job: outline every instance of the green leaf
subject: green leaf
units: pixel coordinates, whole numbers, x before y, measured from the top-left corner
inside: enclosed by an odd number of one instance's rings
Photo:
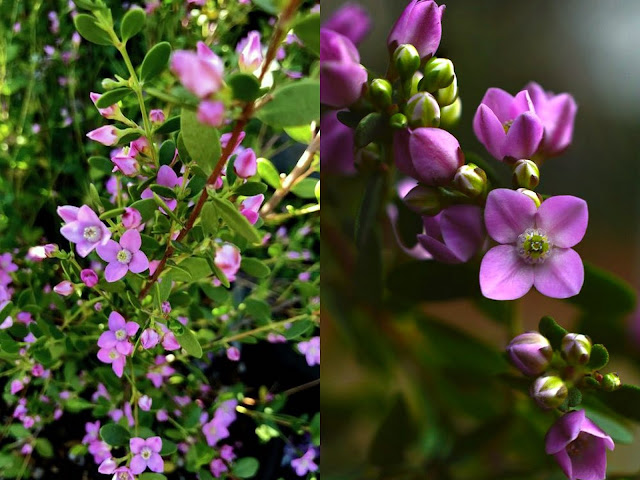
[[[313,321],[307,320],[299,320],[291,325],[288,329],[284,330],[283,335],[288,340],[292,340],[297,338],[311,330],[315,325]]]
[[[603,403],[592,397],[586,399],[581,407],[585,410],[586,416],[595,423],[617,443],[626,444],[632,443],[634,437],[632,432],[624,418],[604,405]]]
[[[636,307],[637,299],[635,290],[623,280],[616,276],[587,262],[584,262],[585,272],[585,279],[581,292],[577,295],[568,299],[568,301],[579,306],[591,314],[596,313],[606,314],[608,316],[616,314],[625,314],[633,312]]]
[[[319,181],[317,178],[305,178],[298,182],[291,188],[291,192],[300,198],[307,199],[311,199],[316,197],[315,192],[316,186]]]
[[[193,331],[187,328],[184,328],[184,333],[180,335],[175,335],[176,339],[181,346],[188,354],[197,358],[201,358],[203,353],[202,348]]]
[[[167,42],[160,42],[150,49],[144,57],[141,68],[141,80],[145,82],[149,81],[162,72],[167,66],[171,53],[171,45]]]
[[[257,79],[254,75],[241,73],[237,73],[230,76],[226,81],[231,88],[235,99],[247,102],[251,102],[260,96],[260,85]]]
[[[257,278],[265,278],[269,276],[271,272],[270,268],[260,260],[255,258],[243,256],[241,263],[241,269],[247,273]]]
[[[81,398],[70,398],[65,404],[65,410],[75,413],[83,410],[92,408],[95,406],[93,403]]]
[[[138,480],[167,480],[167,477],[164,475],[159,473],[149,472],[145,472],[137,476]]]
[[[206,259],[199,257],[191,257],[186,259],[176,266],[183,270],[189,272],[190,277],[185,279],[182,273],[176,270],[175,272],[174,279],[180,281],[197,281],[211,276],[212,272]]]
[[[124,213],[125,212],[125,208],[117,208],[104,212],[98,217],[102,220],[114,218]]]
[[[278,171],[271,161],[265,158],[257,158],[257,169],[258,173],[262,180],[263,180],[273,188],[277,189],[281,187],[280,175]]]
[[[354,144],[356,148],[361,149],[383,136],[384,131],[387,126],[384,118],[379,112],[373,112],[363,118],[356,127],[354,137]]]
[[[176,145],[173,140],[169,139],[162,143],[159,152],[159,160],[161,165],[170,165],[176,153]]]
[[[306,47],[318,56],[320,52],[320,14],[312,14],[307,16],[295,24],[294,28],[294,32]]]
[[[114,423],[110,423],[105,425],[100,428],[100,435],[103,440],[108,444],[112,446],[122,446],[127,445],[131,437],[130,433],[127,429],[122,426]]]
[[[246,182],[238,187],[235,191],[236,195],[253,196],[258,195],[264,193],[267,189],[267,185],[260,182]]]
[[[221,154],[221,150],[219,136],[217,129],[199,122],[196,113],[190,110],[183,109],[181,115],[181,129],[182,139],[187,150],[191,158],[195,161],[198,166],[204,170],[207,176],[211,174]]]
[[[53,448],[51,444],[48,439],[42,438],[37,438],[35,444],[35,448],[39,455],[45,458],[53,458],[54,454]]]
[[[96,107],[101,108],[106,108],[110,106],[115,104],[133,92],[130,88],[119,88],[117,89],[111,90],[101,95],[99,99],[96,102]]]
[[[122,40],[125,42],[141,31],[144,26],[146,15],[142,9],[138,8],[132,8],[124,15],[120,29]]]
[[[233,464],[232,468],[232,472],[236,477],[243,478],[251,478],[255,476],[259,468],[259,461],[252,457],[245,457],[238,460]]]
[[[215,205],[218,213],[226,224],[235,232],[239,234],[253,244],[257,244],[261,242],[261,237],[255,228],[237,209],[229,200],[217,197],[213,197],[212,201]]]
[[[162,448],[159,455],[164,456],[171,455],[177,451],[177,444],[172,441],[167,439],[163,439],[162,442]]]
[[[134,202],[130,207],[138,210],[141,215],[143,222],[150,220],[154,215],[158,208],[156,203],[154,199],[144,199]]]
[[[105,174],[111,174],[114,165],[113,162],[105,157],[97,156],[93,156],[88,159],[89,165],[93,168]]]
[[[605,405],[614,411],[634,421],[640,421],[640,388],[634,385],[624,384],[619,389],[612,392],[599,392],[597,396]]]
[[[158,134],[162,134],[171,133],[180,130],[180,116],[175,116],[168,119],[154,131]]]
[[[249,298],[244,300],[246,314],[256,319],[263,320],[269,320],[271,316],[271,309],[268,303],[262,300]]]
[[[156,185],[151,185],[150,188],[152,192],[156,193],[162,197],[174,199],[178,198],[177,197],[177,195],[175,191],[171,188],[162,185],[154,184]]]
[[[279,9],[274,2],[274,0],[252,0],[252,3],[264,11],[272,15],[278,15]]]
[[[480,295],[478,280],[478,269],[466,264],[449,265],[433,261],[416,261],[403,264],[393,269],[389,274],[387,279],[388,287],[397,298],[412,301],[445,301],[460,298],[471,297]]]
[[[539,323],[538,328],[541,334],[547,338],[551,344],[553,348],[557,350],[561,348],[561,344],[564,337],[568,332],[556,322],[551,316],[542,317]]]
[[[285,133],[295,141],[302,144],[307,145],[311,142],[313,132],[309,125],[301,125],[303,126],[292,127],[288,127],[284,128]]]
[[[256,116],[266,124],[275,127],[288,127],[297,126],[310,123],[319,120],[320,112],[320,100],[319,89],[320,85],[318,80],[305,79],[291,83],[279,88],[274,91],[272,100],[265,104],[261,109],[257,111]]]
[[[219,219],[215,205],[211,202],[206,202],[203,206],[200,215],[200,222],[202,226],[205,233],[212,236],[216,236],[218,229],[218,219]]]
[[[225,288],[230,288],[230,283],[225,273],[215,264],[215,260],[210,257],[206,257],[210,267],[214,274]]]
[[[77,31],[82,37],[91,42],[100,45],[114,45],[108,34],[103,29],[98,26],[96,18],[91,15],[85,14],[77,14],[73,20]]]
[[[591,369],[596,370],[604,368],[609,362],[609,354],[605,346],[600,344],[593,345],[589,360],[586,366]]]

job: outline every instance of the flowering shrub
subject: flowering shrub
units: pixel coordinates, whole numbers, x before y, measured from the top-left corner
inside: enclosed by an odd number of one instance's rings
[[[3,67],[7,97],[2,167],[13,175],[3,177],[3,254],[0,269],[0,386],[3,390],[0,438],[1,478],[112,478],[116,479],[316,477],[319,452],[318,370],[319,358],[319,178],[319,84],[315,64],[319,51],[319,15],[308,1],[229,1],[147,2],[144,6],[110,7],[101,0],[77,0],[48,11],[45,39],[35,37],[43,29],[42,2],[16,2],[10,17],[9,53],[16,59],[46,42],[44,63],[38,51],[25,92],[19,67],[15,75]],[[37,83],[49,68],[68,72],[57,81],[69,94],[46,105],[69,105],[56,112],[34,106],[35,91],[57,98],[57,88]]]
[[[354,461],[361,477],[328,461],[326,470],[362,479],[372,471],[384,478],[560,478],[600,480],[606,477],[607,451],[633,440],[629,421],[639,419],[640,388],[605,370],[610,356],[603,344],[592,344],[591,338],[607,341],[607,346],[622,354],[621,339],[598,323],[619,320],[634,310],[637,296],[632,288],[613,275],[588,263],[578,252],[589,225],[588,202],[573,195],[544,195],[543,169],[571,146],[578,109],[571,94],[552,94],[535,82],[512,94],[498,87],[489,88],[466,125],[462,120],[462,94],[453,60],[438,56],[445,7],[431,0],[410,0],[393,26],[386,41],[390,61],[384,76],[363,67],[357,46],[373,20],[352,3],[332,14],[322,25],[320,66],[323,139],[323,163],[325,215],[339,219],[323,227],[323,290],[331,317],[360,362],[378,375],[367,377],[375,393],[368,412],[386,411],[371,439],[368,457]],[[580,312],[572,334],[547,315],[541,319],[538,332],[525,332],[519,301],[536,289],[541,308],[553,308],[564,300]],[[510,338],[506,355],[471,335],[478,317],[495,321],[486,336],[502,328]],[[490,158],[470,152],[456,137],[461,128],[471,129]],[[459,300],[456,311],[436,304],[446,300]],[[348,222],[341,210],[357,211],[356,221]],[[512,374],[506,358],[527,377]],[[329,440],[341,430],[335,424],[326,435]],[[379,397],[391,390],[385,410]],[[360,411],[366,394],[356,394]],[[566,176],[564,188],[571,188],[572,176]]]

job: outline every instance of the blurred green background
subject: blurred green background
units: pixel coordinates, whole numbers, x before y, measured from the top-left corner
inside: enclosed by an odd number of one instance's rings
[[[471,124],[477,106],[488,87],[500,87],[514,94],[530,81],[536,81],[549,91],[571,93],[579,104],[572,147],[563,155],[551,160],[542,167],[539,192],[547,194],[569,194],[584,198],[589,203],[590,225],[584,241],[576,248],[583,258],[626,279],[637,290],[640,283],[638,256],[638,180],[640,176],[640,51],[636,47],[640,39],[640,2],[628,0],[611,3],[594,0],[579,0],[524,2],[449,0],[443,22],[443,35],[438,55],[454,61],[463,105],[463,116],[453,132],[465,150],[490,157],[474,136]],[[387,351],[387,343],[394,343],[399,330],[412,337],[414,325],[396,317],[393,332],[374,307],[369,313],[353,307],[348,274],[357,261],[351,240],[354,220],[365,186],[361,179],[324,178],[323,183],[322,293],[324,310],[322,342],[323,475],[333,478],[475,478],[462,475],[445,476],[418,468],[407,476],[383,476],[375,465],[377,452],[395,448],[402,429],[382,441],[379,432],[398,395],[415,389],[416,377],[423,395],[438,380],[422,378],[411,354],[403,358]],[[361,0],[373,19],[373,29],[360,47],[362,64],[382,76],[387,66],[386,36],[407,2],[395,0]],[[451,301],[420,305],[425,314],[438,316],[501,350],[508,341],[502,329],[481,314],[468,301]],[[534,329],[541,316],[549,313],[567,328],[573,326],[576,310],[564,302],[551,300],[531,291],[523,300],[522,317],[525,329]],[[612,359],[612,369],[620,372],[624,381],[638,383],[637,369],[631,367],[640,345],[634,335],[628,335],[631,318],[624,318],[612,327],[620,354]],[[404,452],[407,464],[420,463],[429,441],[443,442],[430,425],[420,423],[418,416],[430,407],[417,400],[407,423],[418,430],[417,450]],[[610,458],[611,471],[627,473],[639,471],[638,443],[619,446]],[[402,260],[393,244],[393,239],[385,232],[383,255],[385,265]],[[345,1],[323,0],[321,16],[325,19]],[[408,348],[427,351],[429,347],[417,336]],[[491,158],[492,163],[508,178],[508,169]],[[544,462],[543,444],[534,442],[529,448],[541,450]],[[379,343],[366,335],[376,329]],[[608,319],[603,317],[601,327],[605,332]],[[494,449],[493,456],[508,455]]]

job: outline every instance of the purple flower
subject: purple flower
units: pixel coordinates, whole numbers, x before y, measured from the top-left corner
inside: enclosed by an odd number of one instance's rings
[[[525,87],[529,94],[537,115],[543,124],[544,130],[543,138],[538,151],[547,157],[556,156],[560,154],[568,147],[572,140],[575,116],[577,111],[577,106],[572,96],[566,93],[555,95],[551,92],[545,92],[543,88],[535,82],[531,82]]]
[[[238,43],[236,49],[239,53],[238,60],[238,66],[240,71],[244,73],[251,73],[257,70],[263,62],[263,58],[260,34],[258,31],[250,31],[247,36]]]
[[[387,39],[389,50],[392,54],[398,46],[404,44],[411,44],[416,48],[422,59],[430,57],[435,53],[440,43],[442,32],[441,20],[446,6],[438,6],[434,0],[412,0],[395,23]]]
[[[128,206],[122,216],[122,225],[127,229],[137,229],[141,225],[142,221],[142,217],[140,213],[137,209]]]
[[[141,244],[141,237],[139,232],[133,228],[125,232],[122,236],[119,243],[109,239],[106,245],[100,245],[97,250],[100,257],[109,264],[105,267],[105,278],[107,282],[114,282],[120,280],[129,270],[133,273],[140,273],[148,269],[149,263],[147,256],[140,250]]]
[[[82,440],[82,444],[89,444],[95,441],[99,440],[100,421],[93,422],[95,423],[87,422],[85,425],[85,429],[86,433]]]
[[[119,140],[118,131],[114,126],[107,125],[91,131],[85,135],[89,138],[106,146],[112,146]]]
[[[149,411],[151,408],[152,404],[152,400],[149,396],[145,395],[143,395],[143,396],[139,398],[138,403],[139,407],[144,411]]]
[[[198,42],[197,47],[197,52],[179,50],[174,53],[171,60],[171,71],[179,77],[180,81],[185,88],[201,98],[204,98],[218,91],[222,85],[223,78],[224,65],[222,61],[207,45],[202,42]]]
[[[433,217],[423,216],[424,233],[418,235],[418,242],[434,259],[440,262],[453,264],[467,262],[485,245],[486,236],[481,207],[470,205],[455,205],[450,207]]]
[[[119,117],[121,113],[119,106],[116,104],[111,105],[105,108],[99,108],[96,106],[101,116],[108,119],[114,119]],[[97,93],[91,92],[90,97],[92,101],[95,105],[102,95]]]
[[[231,361],[232,361],[236,362],[240,360],[240,350],[236,347],[229,347],[226,352],[227,358]]]
[[[464,164],[464,155],[456,138],[447,131],[437,128],[400,129],[395,133],[393,141],[394,159],[399,170],[426,185],[433,186],[441,186],[449,184],[453,179],[458,168]]]
[[[236,457],[236,456],[231,445],[223,445],[220,450],[220,457],[226,461],[228,462],[232,462]]]
[[[264,200],[264,195],[262,194],[248,197],[240,203],[240,213],[247,218],[247,219],[251,224],[255,224],[259,218],[259,210]]]
[[[114,347],[110,347],[108,348],[102,348],[98,351],[97,356],[100,361],[107,364],[111,364],[112,369],[117,376],[121,378],[123,374],[126,361],[126,355],[122,354]]]
[[[337,117],[337,111],[328,111],[320,118],[320,128],[322,133],[321,140],[321,168],[324,173],[330,173],[346,175],[354,174],[356,171],[354,164],[354,130],[346,126],[339,121]]]
[[[356,48],[348,38],[331,30],[321,28],[320,65],[321,93],[320,91],[321,103],[336,108],[343,108],[349,106],[359,99],[368,76],[366,69],[360,63],[360,57]]]
[[[520,92],[514,97],[500,88],[490,88],[484,96],[474,116],[473,125],[474,131],[478,139],[493,156],[499,160],[512,159],[529,159],[537,151],[543,136],[544,128],[541,120],[537,115],[528,92],[524,90]]]
[[[545,449],[547,454],[553,455],[567,477],[571,480],[603,480],[606,476],[606,449],[613,450],[615,446],[613,440],[593,422],[586,417],[584,409],[567,413],[559,419],[548,431],[545,440]]]
[[[220,127],[224,121],[224,114],[225,112],[224,103],[219,101],[202,101],[198,107],[197,116],[198,122],[215,127]]]
[[[350,2],[345,4],[337,10],[324,22],[323,27],[341,34],[348,38],[352,42],[356,45],[360,43],[371,29],[371,19],[365,8],[360,5]]]
[[[544,373],[549,365],[553,354],[553,351],[548,339],[537,332],[526,332],[515,337],[509,344],[506,349],[512,363],[524,374],[530,376],[536,376]]]
[[[130,448],[134,456],[131,461],[130,465],[131,473],[136,474],[142,473],[148,467],[152,472],[161,473],[164,471],[164,464],[163,460],[159,454],[162,448],[162,441],[160,437],[156,436],[145,439],[135,437],[130,439]]]
[[[207,444],[212,447],[216,445],[219,440],[229,437],[228,425],[220,419],[214,416],[214,419],[203,425],[202,431],[206,438]]]
[[[160,109],[154,109],[149,112],[149,117],[152,123],[161,123],[165,121],[165,116],[164,112]]]
[[[128,147],[124,147],[111,157],[111,161],[116,165],[113,171],[119,170],[124,176],[135,176],[140,172],[140,167],[136,157],[138,150]]]
[[[121,355],[130,355],[133,349],[133,345],[129,342],[129,338],[134,336],[137,332],[139,328],[139,324],[132,321],[126,322],[125,318],[119,313],[114,311],[110,314],[108,322],[109,330],[102,333],[98,340],[98,346],[105,349],[115,348]]]
[[[58,294],[62,296],[67,296],[71,295],[74,291],[74,285],[69,281],[63,281],[54,286],[53,291]]]
[[[318,470],[317,464],[313,461],[316,455],[313,447],[310,447],[305,453],[302,457],[291,460],[291,466],[295,471],[297,475],[301,477],[306,475],[310,472],[314,472]]]
[[[300,352],[305,355],[307,362],[309,366],[320,365],[320,338],[321,337],[317,336],[312,338],[308,341],[304,341],[297,344],[297,347]]]
[[[58,207],[57,214],[67,223],[61,227],[60,231],[63,236],[72,243],[76,243],[76,251],[81,257],[85,257],[99,245],[106,245],[111,237],[111,233],[107,227],[86,204],[81,207],[66,206]]]
[[[540,293],[553,298],[568,298],[580,292],[584,279],[584,268],[580,256],[571,248],[581,241],[586,231],[588,220],[588,207],[584,200],[571,196],[558,196],[547,199],[537,209],[535,203],[530,197],[509,189],[495,189],[488,195],[485,211],[485,222],[489,235],[500,244],[487,252],[482,260],[480,271],[480,287],[485,297],[497,300],[510,300],[522,297],[534,286]]]
[[[172,168],[167,165],[164,165],[159,168],[156,180],[157,184],[170,188],[174,188],[182,183],[182,177],[178,177]],[[177,199],[163,198],[164,202],[171,211],[175,210],[177,203]],[[141,198],[145,199],[149,198],[153,198],[153,193],[150,188],[146,188],[141,195]],[[164,212],[161,206],[159,209]]]
[[[241,259],[240,251],[234,246],[230,244],[225,244],[217,249],[214,261],[215,265],[222,271],[230,282],[235,280],[235,277],[240,267]]]
[[[227,466],[222,459],[218,458],[213,460],[212,460],[210,464],[210,468],[211,472],[215,478],[220,478],[220,477],[224,472],[228,471],[228,467]]]
[[[256,174],[257,170],[257,164],[256,155],[252,148],[247,148],[238,154],[233,164],[234,171],[238,177],[243,178],[248,178]]]
[[[81,279],[86,286],[90,288],[94,287],[98,282],[98,276],[93,270],[89,269],[83,269],[80,274],[81,278]]]
[[[10,392],[13,396],[14,395],[25,387],[22,381],[18,380],[13,380],[10,385]]]
[[[155,347],[159,343],[160,337],[157,331],[150,328],[146,328],[141,335],[141,343],[144,349],[149,349]]]

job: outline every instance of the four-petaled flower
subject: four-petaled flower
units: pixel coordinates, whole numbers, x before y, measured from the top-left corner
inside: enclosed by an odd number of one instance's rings
[[[115,311],[110,314],[108,322],[109,330],[102,333],[98,340],[98,346],[105,349],[115,348],[121,355],[130,355],[133,349],[133,345],[129,342],[129,338],[135,335],[139,328],[139,324],[132,321],[127,322],[121,314]]]
[[[547,199],[538,208],[530,197],[509,189],[495,189],[488,195],[485,211],[485,223],[489,234],[499,245],[489,250],[482,259],[480,270],[480,286],[484,296],[496,300],[511,300],[523,297],[533,285],[540,293],[553,298],[567,298],[579,294],[584,280],[584,268],[580,256],[571,248],[581,241],[586,231],[588,220],[588,209],[585,201],[574,196],[558,196]]]
[[[305,453],[302,457],[291,460],[291,465],[294,470],[298,476],[304,476],[310,472],[314,472],[318,470],[318,466],[314,461],[316,454],[314,448],[310,447]]]
[[[86,205],[79,207],[67,206],[58,207],[57,214],[67,223],[61,227],[60,231],[63,236],[72,243],[76,243],[76,251],[81,257],[85,257],[98,246],[107,244],[111,237],[111,233],[105,224],[98,218],[97,214]]]
[[[133,228],[125,232],[120,239],[119,243],[110,239],[105,245],[100,245],[97,250],[100,257],[109,264],[105,267],[105,278],[107,282],[114,282],[119,280],[126,275],[128,271],[135,273],[140,273],[148,269],[149,265],[149,261],[145,253],[140,250],[141,244],[141,237],[139,232]]]
[[[159,453],[162,448],[162,441],[160,437],[156,436],[145,439],[138,437],[130,438],[130,448],[134,456],[131,461],[130,466],[131,472],[136,475],[143,472],[147,467],[153,472],[160,473],[164,471],[164,462]]]

